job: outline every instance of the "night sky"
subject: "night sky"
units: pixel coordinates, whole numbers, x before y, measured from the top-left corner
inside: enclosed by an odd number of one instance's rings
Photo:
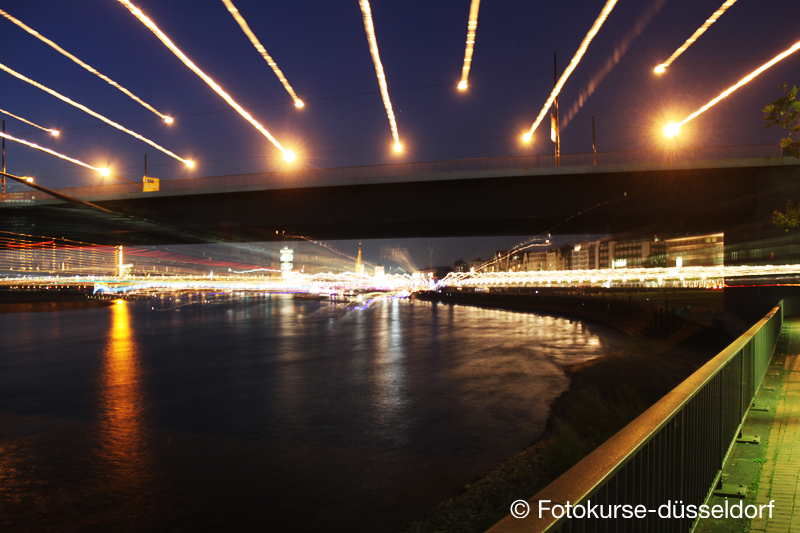
[[[371,2],[378,43],[405,151],[396,155],[372,62],[358,2],[266,2],[262,0],[234,0],[237,7],[306,105],[297,110],[282,85],[219,0],[138,0],[134,2],[193,60],[288,148],[298,153],[298,161],[288,167],[278,150],[199,79],[120,3],[114,0],[0,0],[3,9],[176,120],[170,125],[5,19],[0,19],[0,62],[198,163],[194,170],[186,170],[180,162],[25,83],[0,71],[0,108],[61,132],[59,139],[5,116],[7,133],[36,142],[133,180],[142,179],[144,153],[148,153],[148,174],[163,179],[258,172],[287,168],[324,167],[553,153],[546,118],[529,146],[519,140],[537,116],[553,85],[553,52],[557,52],[561,73],[605,3],[601,0],[481,3],[469,91],[456,90],[462,67],[470,0]],[[785,23],[797,3],[787,0],[738,2],[659,78],[651,72],[721,5],[721,0],[620,0],[559,97],[564,153],[591,152],[591,116],[596,115],[599,151],[647,149],[669,146],[703,146],[776,143],[784,132],[762,129],[760,109],[780,95],[777,84],[800,84],[800,53],[791,56],[683,128],[680,137],[669,145],[661,132],[668,120],[680,120],[800,38],[795,25]],[[19,145],[7,142],[7,169],[14,174],[34,176],[45,187],[100,184],[104,180],[98,174]],[[581,92],[588,96],[582,107],[577,106]]]

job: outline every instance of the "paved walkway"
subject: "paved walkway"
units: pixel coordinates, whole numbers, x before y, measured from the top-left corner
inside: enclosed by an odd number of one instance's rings
[[[788,336],[788,342],[785,346],[784,352],[786,356],[780,378],[775,380],[775,386],[780,388],[773,424],[769,433],[763,467],[761,472],[756,495],[756,504],[766,504],[775,499],[775,507],[772,519],[752,519],[750,526],[751,531],[780,532],[800,532],[800,491],[798,487],[800,480],[800,317],[787,320],[784,326]],[[783,359],[776,354],[767,375],[776,373],[776,366]]]

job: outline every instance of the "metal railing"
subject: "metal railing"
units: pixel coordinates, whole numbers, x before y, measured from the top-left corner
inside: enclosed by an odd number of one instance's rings
[[[570,504],[617,505],[643,506],[653,510],[668,502],[681,502],[685,505],[702,505],[718,479],[726,456],[736,437],[764,376],[785,318],[800,315],[800,299],[783,301],[749,330],[662,399],[568,471],[529,500],[530,514],[522,520],[509,515],[486,533],[501,533],[523,531],[532,533],[621,532],[688,532],[694,521],[687,517],[664,520],[655,513],[646,513],[646,518],[555,518],[548,511],[539,516],[540,501],[545,506]]]
[[[161,191],[187,190],[268,184],[296,183],[300,184],[348,179],[405,176],[427,174],[445,174],[457,172],[490,171],[555,167],[555,155],[522,156],[468,159],[429,162],[282,171],[240,175],[171,179],[161,179],[160,186]],[[672,163],[673,162],[781,157],[781,146],[774,144],[713,147],[694,147],[675,149],[641,150],[597,153],[597,165]],[[116,184],[59,189],[59,193],[78,198],[99,195],[118,195],[141,192],[141,187],[129,184]],[[593,153],[561,154],[560,163],[561,167],[580,166],[593,166]],[[25,191],[7,194],[6,201],[19,202],[50,198],[46,193]]]

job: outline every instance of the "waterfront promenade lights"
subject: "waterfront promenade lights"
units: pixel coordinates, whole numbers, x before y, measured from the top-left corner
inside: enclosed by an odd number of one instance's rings
[[[60,131],[56,130],[51,130],[50,132],[52,136],[56,137],[60,135]]]
[[[661,64],[663,65],[659,65],[654,68],[654,72],[658,74],[663,74],[665,71],[665,65]]]
[[[466,90],[468,86],[466,81],[463,81],[459,82],[458,86],[457,86],[459,90]]]
[[[170,124],[172,124],[174,121],[173,117],[167,116],[164,119],[165,123]]]
[[[522,140],[527,143],[531,141],[532,135],[531,133],[526,133],[522,136]]]
[[[284,158],[287,162],[291,162],[295,161],[296,157],[295,153],[293,151],[289,150],[284,150],[283,154]]]
[[[295,101],[295,105],[297,108],[301,108],[304,107],[304,102],[298,99]]]
[[[193,168],[195,165],[194,161],[190,160],[185,160],[184,162],[187,167],[189,168]]]
[[[676,136],[679,132],[680,128],[680,124],[674,123],[669,123],[664,129],[664,133],[667,137],[672,138]]]
[[[106,168],[100,168],[99,170],[100,174],[104,177],[109,177],[111,173],[110,169]]]
[[[398,141],[393,147],[393,149],[397,152],[401,152],[402,150],[402,146]]]

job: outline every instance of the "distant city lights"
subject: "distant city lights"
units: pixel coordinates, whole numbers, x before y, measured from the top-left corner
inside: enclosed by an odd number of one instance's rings
[[[370,5],[368,0],[360,0],[359,3],[362,11],[364,24],[380,88],[387,115],[395,142],[394,149],[398,152],[402,150],[402,146],[400,142],[396,121],[391,102],[389,98],[388,89],[382,64],[380,58],[375,34]]]
[[[32,80],[4,65],[0,63],[0,69],[23,81],[28,83],[83,111],[124,132],[150,145],[168,155],[186,164],[188,162],[174,153],[143,136],[124,127],[100,114],[95,112],[83,105],[78,103],[43,85]]]
[[[618,0],[608,0],[605,6],[585,37],[574,56],[558,81],[542,109],[528,132],[523,137],[523,142],[530,142],[533,134],[560,92],[563,86],[571,74],[577,66],[592,40],[599,30],[615,6]]]
[[[668,137],[672,137],[677,134],[680,127],[698,116],[738,89],[775,64],[800,49],[800,40],[791,47],[746,76],[734,85],[721,93],[721,94],[677,124],[672,123],[665,127],[664,132]]]
[[[92,67],[79,59],[23,23],[10,15],[4,11],[0,10],[1,15],[41,41],[47,44],[60,53],[90,72],[94,74],[116,88],[161,118],[168,124],[174,122],[172,118],[160,112],[136,96],[128,90],[106,76],[100,73]]]
[[[663,74],[668,67],[689,47],[716,21],[722,16],[726,10],[734,4],[738,0],[726,0],[720,8],[694,32],[690,38],[686,40],[684,44],[680,47],[663,63],[654,68],[654,72],[658,74]]]
[[[104,176],[110,175],[110,170],[103,168],[98,168],[78,160],[52,150],[10,135],[0,132],[0,137],[22,144],[37,150],[42,151],[73,163],[98,172]]]
[[[5,110],[0,109],[0,113],[10,116],[18,120],[28,124],[37,128],[44,131],[49,132],[53,136],[59,136],[60,132],[57,130],[44,127],[34,123],[28,120],[11,113]]]
[[[256,49],[267,62],[281,82],[294,101],[297,108],[304,108],[304,103],[300,100],[280,69],[252,31],[247,23],[238,10],[234,5],[231,0],[221,0],[225,5],[234,18]]]
[[[457,86],[459,90],[466,90],[468,87],[468,79],[472,58],[474,48],[480,0],[472,0],[471,3],[468,25],[468,29],[464,61],[462,69],[462,75],[461,80]]]
[[[135,6],[128,0],[119,0],[119,2],[126,6],[132,14],[157,36],[160,41],[168,48],[189,68],[197,75],[244,118],[250,123],[282,152],[285,159],[287,150],[279,143],[277,139],[258,122],[226,93],[222,88],[200,69],[179,49],[172,42],[142,11]]]

